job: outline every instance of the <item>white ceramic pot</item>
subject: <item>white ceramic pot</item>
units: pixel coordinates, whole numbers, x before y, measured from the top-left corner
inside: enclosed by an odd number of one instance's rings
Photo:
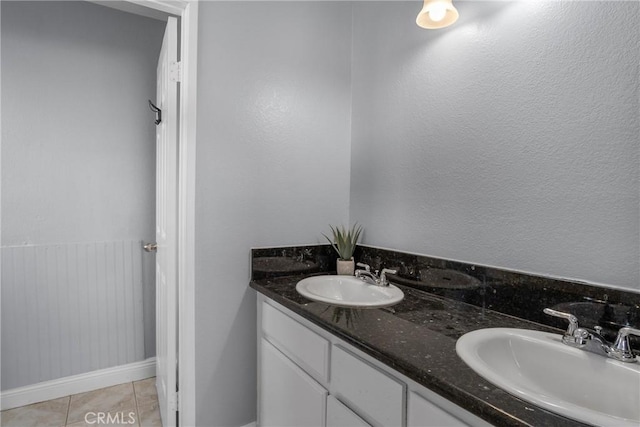
[[[353,258],[349,259],[351,260],[346,260],[338,259],[337,262],[337,274],[340,275],[348,275],[353,276],[354,274],[355,266],[355,262]]]

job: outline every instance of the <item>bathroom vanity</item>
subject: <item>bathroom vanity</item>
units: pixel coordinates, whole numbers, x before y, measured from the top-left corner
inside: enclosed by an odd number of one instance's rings
[[[488,308],[503,304],[510,309],[521,310],[516,299],[510,306],[495,295],[519,287],[520,295],[537,315],[539,305],[553,306],[557,303],[578,298],[571,293],[577,289],[588,298],[596,298],[598,290],[583,290],[577,283],[565,297],[550,292],[544,297],[530,295],[538,284],[534,279],[516,282],[507,275],[469,266],[438,265],[442,271],[452,269],[476,278],[458,281],[445,290],[439,280],[430,281],[436,270],[434,266],[422,267],[424,280],[416,286],[406,286],[408,274],[391,281],[404,292],[405,299],[393,307],[370,309],[346,309],[308,300],[295,291],[296,283],[308,275],[261,276],[252,280],[250,286],[258,292],[258,425],[335,426],[524,426],[528,425],[579,426],[585,425],[521,400],[489,382],[477,374],[458,357],[455,348],[457,339],[471,330],[499,327],[537,330],[561,334],[564,330],[554,327],[557,319],[546,319],[540,308],[540,316],[546,323],[516,317],[517,313],[502,313]],[[359,254],[373,265],[378,258],[386,266],[401,267],[410,263],[404,259],[385,259],[378,250]],[[638,295],[624,295],[626,303],[637,304]],[[441,289],[427,286],[441,286],[443,295],[436,295]],[[607,297],[620,297],[611,291]],[[406,268],[416,273],[419,268]]]
[[[258,358],[259,362],[258,409],[258,425],[269,426],[406,426],[457,426],[462,425],[489,426],[486,422],[383,364],[334,335],[287,309],[273,300],[261,295],[258,299]]]
[[[560,425],[573,426],[582,425],[517,399],[478,376],[456,356],[455,343],[458,337],[471,330],[489,327],[516,327],[526,329],[545,329],[538,325],[404,287],[405,299],[396,306],[382,309],[349,310],[309,301],[296,293],[295,285],[304,275],[252,281],[251,286],[258,291],[258,426],[288,425],[303,426],[409,426]]]

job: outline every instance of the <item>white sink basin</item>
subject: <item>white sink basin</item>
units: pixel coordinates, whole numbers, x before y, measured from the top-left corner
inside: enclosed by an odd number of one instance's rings
[[[456,349],[459,356],[477,373],[495,385],[520,398],[553,412],[575,420],[599,426],[640,426],[640,366],[636,363],[624,363],[562,344],[560,335],[520,329],[493,328],[477,330],[466,334],[457,340]]]
[[[342,307],[375,308],[390,306],[398,303],[404,298],[404,294],[400,289],[393,285],[383,287],[366,283],[359,279],[351,276],[342,276],[329,275],[325,276],[317,276],[306,278],[297,283],[296,290],[305,297],[311,300]]]

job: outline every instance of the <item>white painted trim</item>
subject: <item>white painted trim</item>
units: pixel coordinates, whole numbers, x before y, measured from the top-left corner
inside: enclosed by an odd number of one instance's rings
[[[85,0],[91,3],[133,14],[150,18],[165,22],[167,21],[167,17],[173,14],[140,6],[131,2],[108,0]]]
[[[195,326],[195,181],[197,82],[197,62],[198,0],[125,0],[136,5],[180,16],[181,20],[181,48],[182,78],[180,92],[180,128],[178,140],[179,147],[178,184],[178,323],[179,332],[178,360],[180,400],[179,425],[186,426],[196,426]]]
[[[197,70],[198,2],[193,1],[186,4],[182,14],[181,59],[182,67],[179,149],[178,182],[178,309],[178,340],[178,358],[180,399],[179,426],[196,426],[196,387],[195,326],[195,204],[196,182],[196,122],[197,92]]]
[[[90,2],[126,12],[148,17],[159,20],[166,21],[167,15],[181,16],[188,4],[190,0],[126,0],[122,1],[114,0],[86,0]]]
[[[119,366],[90,372],[39,383],[32,385],[11,389],[0,393],[0,408],[4,410],[85,392],[128,382],[141,380],[155,376],[155,369],[156,363],[154,358]]]
[[[253,423],[250,423],[242,427],[255,427],[257,426],[256,422],[251,422]]]
[[[2,136],[0,131],[0,178],[2,174],[1,166],[2,165],[1,158],[2,148]],[[0,101],[0,130],[2,127],[2,123],[1,104],[2,104]],[[0,256],[0,277],[2,277],[2,262]],[[0,209],[0,224],[2,224],[2,209]],[[0,242],[2,242],[1,235],[2,237],[2,228],[0,225]],[[1,98],[2,86],[0,82],[0,98]],[[0,184],[0,200],[2,200],[1,194],[1,190],[2,186]],[[1,74],[1,65],[0,68],[0,81],[2,83]],[[0,403],[2,402],[1,395],[0,396]],[[0,40],[0,47],[2,44]],[[0,53],[0,59],[1,57],[1,51]],[[1,23],[1,16],[0,21]],[[1,6],[0,9],[1,11]],[[1,35],[1,30],[0,33]]]
[[[136,5],[178,16],[183,16],[185,11],[188,7],[191,2],[187,0],[126,0],[126,2],[136,4]]]

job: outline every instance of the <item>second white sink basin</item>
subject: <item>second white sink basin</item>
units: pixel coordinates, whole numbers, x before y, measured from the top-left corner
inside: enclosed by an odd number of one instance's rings
[[[404,294],[400,289],[393,285],[385,286],[377,286],[366,283],[359,279],[352,276],[345,276],[327,275],[325,276],[317,276],[306,278],[297,283],[296,290],[305,297],[312,300],[332,305],[344,307],[367,308],[376,308],[390,306],[399,303],[404,298]]]
[[[640,366],[636,363],[624,363],[565,345],[561,341],[561,335],[521,329],[491,328],[470,332],[459,338],[456,344],[456,352],[474,371],[495,385],[514,395],[548,410],[575,420],[599,426],[636,427],[640,426]]]

